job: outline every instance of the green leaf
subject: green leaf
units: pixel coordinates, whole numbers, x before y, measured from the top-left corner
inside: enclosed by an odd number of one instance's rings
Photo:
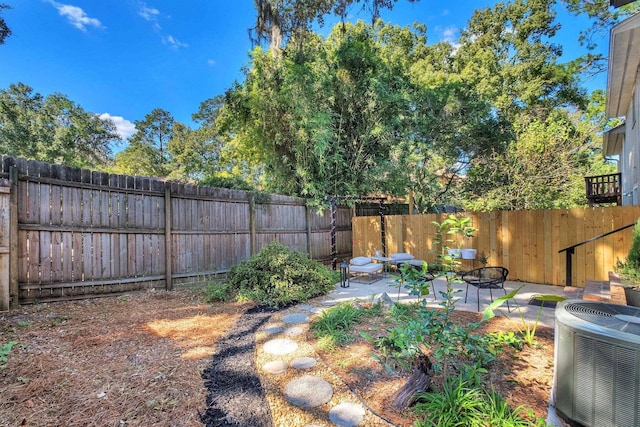
[[[510,292],[504,296],[497,298],[485,309],[481,321],[485,321],[495,317],[494,311],[516,295],[523,287],[524,285]]]

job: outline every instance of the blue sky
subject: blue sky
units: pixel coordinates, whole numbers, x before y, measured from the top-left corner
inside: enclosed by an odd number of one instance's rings
[[[115,121],[124,137],[130,135],[135,120],[140,120],[155,108],[168,110],[178,121],[191,125],[191,114],[196,112],[201,101],[222,93],[236,80],[242,80],[241,68],[247,64],[250,45],[248,31],[255,19],[254,0],[150,0],[146,1],[132,0],[98,1],[94,0],[1,0],[13,8],[2,13],[13,33],[0,48],[0,88],[5,89],[12,83],[22,82],[43,95],[59,92],[64,94],[90,112],[107,115]],[[424,0],[413,4],[400,0],[392,12],[383,12],[383,20],[406,26],[415,21],[427,24],[429,43],[445,40],[455,40],[475,9],[491,6],[495,1],[478,0],[442,1]],[[578,31],[587,24],[560,11],[558,17],[563,27],[556,42],[563,44],[566,58],[571,59],[583,52],[577,45]],[[604,88],[606,76],[587,82],[589,89]],[[608,40],[600,40],[600,49],[605,52],[608,47]],[[354,5],[352,17],[357,18],[358,7]],[[370,19],[362,13],[361,18]]]

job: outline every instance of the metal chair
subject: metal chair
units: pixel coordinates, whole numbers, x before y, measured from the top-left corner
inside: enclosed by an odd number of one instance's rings
[[[492,289],[502,289],[506,296],[506,291],[504,288],[504,282],[506,281],[508,273],[508,269],[501,267],[481,267],[462,274],[461,279],[467,283],[465,298],[465,304],[467,300],[469,285],[471,285],[477,288],[477,311],[480,311],[479,294],[480,289],[489,289],[491,300],[493,303]],[[510,313],[510,308],[507,300],[507,308]]]

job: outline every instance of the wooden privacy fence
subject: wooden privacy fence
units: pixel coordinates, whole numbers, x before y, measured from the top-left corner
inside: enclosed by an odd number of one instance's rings
[[[608,207],[521,211],[500,211],[460,214],[472,218],[472,223],[478,230],[470,240],[456,243],[465,248],[475,248],[479,256],[483,253],[488,256],[489,265],[503,266],[509,269],[509,280],[564,286],[566,281],[565,253],[558,253],[563,249],[637,221],[640,216],[640,206],[616,206]],[[631,245],[633,227],[577,247],[573,256],[573,285],[583,287],[586,280],[608,280],[608,272],[613,270],[617,260],[624,260]],[[408,252],[418,258],[433,262],[435,254],[431,253],[436,229],[431,221],[441,222],[445,214],[385,216],[387,253]],[[353,255],[372,255],[381,245],[379,217],[361,217],[353,219]],[[481,267],[480,262],[463,260],[463,268]]]
[[[332,257],[330,212],[319,215],[307,207],[303,199],[233,190],[185,185],[155,179],[108,174],[4,156],[0,160],[0,311],[23,303],[69,299],[157,287],[169,289],[176,283],[200,281],[229,270],[231,266],[246,259],[273,240],[293,249],[308,253],[315,259],[325,261]],[[351,254],[351,208],[339,207],[336,214],[336,243],[338,255],[343,257]]]

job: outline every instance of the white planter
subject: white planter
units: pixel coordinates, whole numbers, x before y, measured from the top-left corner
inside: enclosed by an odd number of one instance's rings
[[[448,249],[448,255],[452,257],[453,258],[460,258],[461,254],[461,250],[459,249]]]
[[[475,259],[476,257],[477,252],[476,249],[461,249],[461,255],[462,259]]]

